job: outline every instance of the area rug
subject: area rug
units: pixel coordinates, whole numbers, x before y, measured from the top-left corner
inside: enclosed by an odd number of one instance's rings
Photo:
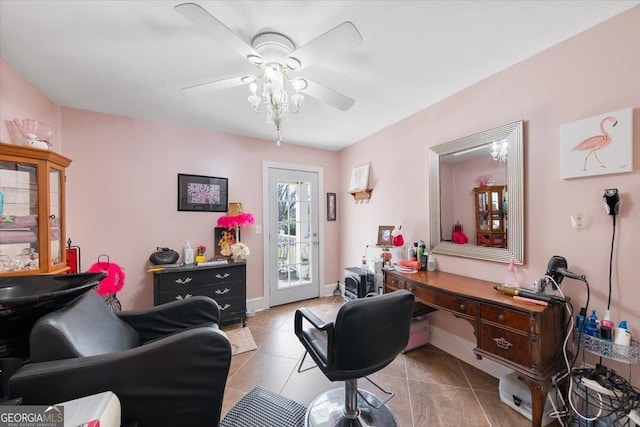
[[[253,389],[246,395],[229,411],[220,424],[220,427],[301,427],[304,425],[304,419],[306,411],[305,406],[258,386]]]
[[[232,350],[232,355],[234,355],[258,349],[250,330],[248,327],[243,327],[229,330],[225,332],[231,344]]]

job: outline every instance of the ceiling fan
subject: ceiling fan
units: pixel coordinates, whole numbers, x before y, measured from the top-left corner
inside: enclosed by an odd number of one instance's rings
[[[266,110],[268,123],[274,123],[278,133],[277,145],[280,146],[282,141],[281,122],[288,117],[289,111],[298,112],[306,94],[344,111],[352,107],[355,103],[354,99],[306,78],[298,76],[290,76],[288,72],[297,72],[342,51],[358,46],[363,40],[361,35],[353,23],[347,21],[326,32],[303,46],[297,47],[289,37],[281,33],[270,31],[258,33],[253,38],[251,44],[247,43],[220,21],[196,3],[185,3],[174,6],[178,12],[199,26],[207,30],[217,38],[239,53],[251,63],[259,67],[258,73],[254,75],[250,74],[221,80],[212,81],[181,89],[184,93],[193,94],[210,92],[247,84],[251,90],[248,100],[256,113]],[[258,82],[263,82],[262,93],[257,94]],[[293,94],[289,97],[286,89],[293,90]]]

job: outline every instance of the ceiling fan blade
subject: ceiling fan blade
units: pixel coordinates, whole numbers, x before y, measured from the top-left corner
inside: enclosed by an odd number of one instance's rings
[[[254,49],[229,28],[200,6],[194,3],[185,3],[175,6],[175,10],[199,26],[208,31],[217,39],[223,42],[246,58],[250,55],[260,56]]]
[[[246,84],[246,82],[242,80],[244,76],[240,76],[232,78],[204,83],[193,86],[187,87],[180,90],[184,93],[191,95],[195,95],[209,93],[221,90]]]
[[[288,57],[297,59],[301,64],[300,69],[321,61],[340,52],[357,46],[362,43],[363,39],[360,33],[353,23],[346,21],[316,38],[290,54]]]
[[[335,107],[341,110],[346,111],[354,105],[355,100],[334,90],[307,79],[305,78],[308,86],[300,92],[306,94]]]

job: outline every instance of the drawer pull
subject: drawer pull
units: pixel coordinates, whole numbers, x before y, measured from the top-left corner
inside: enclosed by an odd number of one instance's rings
[[[227,303],[228,304],[223,305],[225,306],[220,306],[220,310],[223,311],[230,307],[231,307],[231,305]]]
[[[466,306],[463,304],[461,304],[459,305],[460,311],[464,311],[466,310]]]
[[[225,290],[220,290],[218,289],[214,292],[219,295],[223,295],[229,292],[231,290],[228,288],[223,289]]]
[[[177,300],[181,300],[189,298],[193,297],[192,296],[191,294],[187,294],[183,297],[182,295],[178,295],[174,298]]]
[[[494,342],[495,341],[497,346],[502,349],[504,350],[508,350],[509,348],[513,346],[514,345],[502,337],[500,338],[494,338]]]
[[[504,314],[500,314],[498,317],[498,319],[502,322],[504,322],[505,318]]]
[[[192,278],[188,277],[187,278],[183,280],[184,279],[176,279],[175,282],[182,285],[186,284],[192,281]]]
[[[230,276],[230,274],[228,273],[224,273],[224,275],[222,275],[218,273],[214,276],[219,279],[224,279]]]

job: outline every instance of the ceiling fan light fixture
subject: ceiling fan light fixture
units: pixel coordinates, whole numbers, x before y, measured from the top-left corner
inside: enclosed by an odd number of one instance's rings
[[[296,58],[291,56],[288,56],[284,58],[284,62],[287,68],[288,68],[293,71],[298,71],[302,68],[302,64],[300,60]]]
[[[264,64],[266,62],[265,61],[261,56],[253,54],[249,54],[248,56],[247,54],[247,60],[253,64],[256,65],[260,66]]]

